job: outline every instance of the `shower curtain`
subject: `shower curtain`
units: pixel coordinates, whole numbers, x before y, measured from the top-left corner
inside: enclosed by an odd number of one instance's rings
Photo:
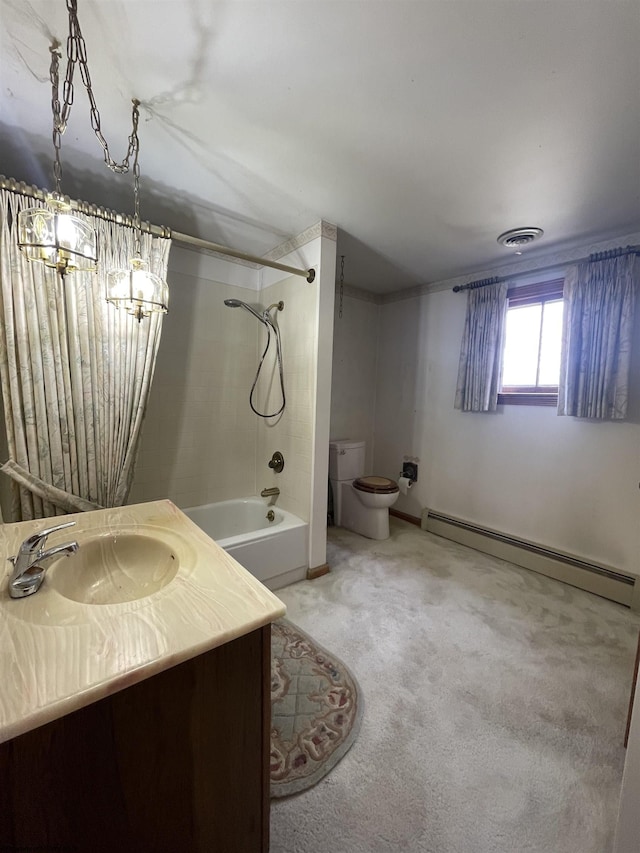
[[[98,273],[69,273],[63,282],[56,272],[27,260],[17,248],[17,216],[21,209],[40,205],[30,198],[2,189],[0,201],[0,373],[9,460],[0,470],[12,479],[12,521],[59,515],[65,512],[124,505],[133,479],[135,461],[161,334],[163,314],[154,314],[138,323],[134,317],[105,302],[105,272],[112,268],[127,268],[134,253],[134,229],[90,216],[86,217],[97,230],[100,256]],[[143,235],[142,250],[153,272],[165,279],[171,240]]]

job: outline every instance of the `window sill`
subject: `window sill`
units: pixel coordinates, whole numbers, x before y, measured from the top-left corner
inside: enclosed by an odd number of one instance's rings
[[[558,397],[557,393],[498,393],[498,405],[515,405],[538,406],[552,406],[556,407],[558,402]]]

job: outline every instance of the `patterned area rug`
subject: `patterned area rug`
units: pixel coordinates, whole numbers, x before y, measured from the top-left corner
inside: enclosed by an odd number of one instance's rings
[[[272,672],[271,689],[272,711],[271,752],[271,797],[284,797],[304,790],[316,784],[335,766],[351,747],[359,731],[363,707],[362,699],[356,680],[344,664],[289,621],[282,619],[272,624]]]

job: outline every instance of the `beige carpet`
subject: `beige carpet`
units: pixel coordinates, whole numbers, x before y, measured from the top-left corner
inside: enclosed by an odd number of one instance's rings
[[[357,676],[368,703],[358,740],[333,772],[308,792],[272,803],[271,853],[610,853],[624,756],[622,744],[639,618],[623,607],[428,534],[394,519],[391,540],[375,542],[337,528],[330,531],[329,561],[334,571],[316,581],[299,583],[277,593],[289,608],[287,616],[329,649],[335,650]]]

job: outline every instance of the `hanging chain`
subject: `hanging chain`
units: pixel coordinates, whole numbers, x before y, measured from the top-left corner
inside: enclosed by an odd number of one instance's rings
[[[135,258],[141,257],[141,226],[140,213],[139,190],[140,177],[139,156],[139,140],[137,135],[137,131],[139,118],[139,101],[133,98],[132,121],[133,130],[130,139],[130,145],[133,140],[134,148],[134,160],[133,164],[134,186],[134,217],[135,239]]]
[[[60,185],[62,172],[60,158],[61,136],[65,132],[74,98],[74,80],[75,65],[79,65],[82,81],[87,91],[90,105],[91,126],[103,149],[105,164],[115,173],[125,173],[129,171],[130,160],[133,155],[137,164],[139,142],[137,133],[139,113],[138,109],[139,101],[134,101],[132,132],[128,139],[128,148],[124,159],[119,163],[112,158],[107,142],[101,130],[101,121],[94,95],[87,61],[86,44],[82,35],[77,15],[77,0],[65,0],[69,17],[69,33],[67,39],[67,65],[63,89],[63,101],[61,106],[59,98],[59,62],[61,58],[57,41],[50,47],[51,55],[50,78],[52,87],[53,138],[55,152],[54,175],[56,186],[56,193],[60,195]]]
[[[339,318],[342,319],[343,313],[343,306],[344,284],[344,263],[345,255],[341,255],[341,270],[340,279],[339,302]]]
[[[51,55],[50,74],[50,79],[52,86],[52,102],[53,126],[52,135],[55,155],[53,168],[55,184],[55,194],[59,196],[61,193],[61,184],[62,170],[60,158],[61,136],[65,128],[62,124],[60,103],[59,98],[59,61],[62,55],[57,51],[58,43],[56,41],[50,48]]]

